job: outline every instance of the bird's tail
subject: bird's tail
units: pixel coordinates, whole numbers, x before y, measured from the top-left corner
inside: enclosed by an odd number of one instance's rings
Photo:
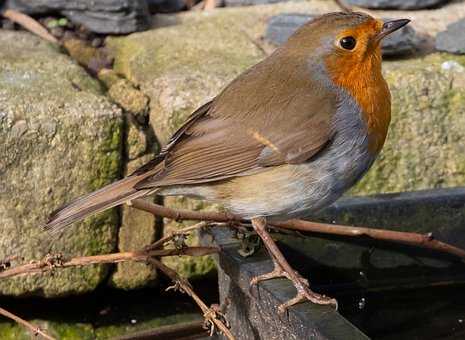
[[[78,198],[53,212],[44,226],[45,229],[53,233],[59,232],[72,223],[79,221],[90,215],[116,206],[128,201],[145,196],[155,191],[154,189],[146,189],[138,190],[133,187],[145,176],[130,176],[106,186],[96,191]]]

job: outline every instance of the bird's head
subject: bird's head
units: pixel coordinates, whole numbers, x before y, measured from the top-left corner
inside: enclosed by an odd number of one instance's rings
[[[323,15],[311,21],[299,29],[289,40],[286,47],[304,54],[315,60],[322,60],[331,68],[337,65],[343,65],[352,68],[363,67],[363,63],[368,63],[374,60],[381,60],[381,51],[380,44],[384,37],[406,25],[410,20],[406,19],[394,20],[385,22],[379,19],[376,19],[366,14],[357,12],[343,13],[338,12]]]
[[[381,42],[384,37],[408,24],[409,19],[403,19],[384,22],[363,13],[351,12],[349,13],[329,13],[313,20],[301,27],[288,41],[282,48],[281,52],[287,60],[294,60],[293,64],[300,65],[299,69],[313,79],[323,79],[344,90],[351,95],[362,111],[366,120],[374,151],[378,152],[384,142],[390,120],[390,92],[381,72]]]

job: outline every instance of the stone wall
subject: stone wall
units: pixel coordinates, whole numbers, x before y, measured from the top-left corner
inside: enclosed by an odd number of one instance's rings
[[[66,255],[92,255],[111,252],[117,247],[118,217],[117,210],[110,210],[75,225],[57,239],[41,231],[40,226],[53,210],[77,196],[96,189],[119,178],[122,172],[122,143],[123,121],[121,111],[106,98],[99,83],[87,75],[85,71],[55,48],[28,33],[20,32],[0,31],[0,125],[0,255],[2,259],[11,255],[23,257],[25,261],[41,258],[51,252]],[[50,274],[7,279],[0,282],[0,293],[10,295],[28,295],[33,294],[52,296],[90,292],[106,278],[109,267],[104,265],[61,270]]]

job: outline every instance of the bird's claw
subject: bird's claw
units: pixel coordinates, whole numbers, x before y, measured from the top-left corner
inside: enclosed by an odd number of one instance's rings
[[[308,280],[302,277],[299,273],[294,271],[299,280],[294,281],[289,274],[284,270],[281,267],[275,260],[274,262],[274,268],[271,272],[256,276],[251,279],[250,284],[251,287],[258,284],[259,282],[276,278],[282,278],[284,277],[290,280],[293,284],[297,291],[296,296],[278,307],[278,311],[281,315],[290,307],[301,302],[310,301],[313,303],[321,305],[334,305],[337,311],[338,305],[336,300],[327,296],[313,292],[309,287],[310,286]]]
[[[274,267],[273,271],[260,275],[256,276],[251,279],[250,284],[251,287],[257,285],[259,282],[277,278],[287,277],[284,272],[283,270],[278,267]]]
[[[319,294],[312,291],[307,287],[301,291],[296,287],[298,292],[295,297],[285,302],[278,306],[278,313],[283,314],[292,306],[301,302],[310,301],[315,304],[322,305],[333,305],[337,311],[338,307],[338,304],[336,299],[328,297],[324,295]]]
[[[309,283],[307,279],[303,278],[296,270],[295,273],[299,280],[299,284],[296,284],[288,273],[284,270],[282,268],[276,261],[273,261],[274,265],[274,269],[270,272],[260,275],[256,276],[251,279],[250,285],[253,286],[259,283],[259,282],[268,280],[276,278],[286,278],[293,282],[295,287],[299,290],[299,285],[303,290],[303,287],[309,287]]]

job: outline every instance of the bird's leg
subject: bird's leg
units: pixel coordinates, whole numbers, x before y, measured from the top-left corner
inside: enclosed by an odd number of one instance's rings
[[[274,268],[272,272],[252,278],[251,285],[257,284],[258,282],[274,278],[285,277],[292,281],[297,291],[297,295],[292,299],[282,304],[278,307],[278,311],[282,313],[288,309],[292,305],[308,300],[316,304],[325,305],[331,304],[337,306],[337,303],[335,299],[316,293],[310,290],[308,281],[302,278],[289,264],[266,229],[266,218],[252,218],[252,225],[254,229],[263,241],[274,263]]]

